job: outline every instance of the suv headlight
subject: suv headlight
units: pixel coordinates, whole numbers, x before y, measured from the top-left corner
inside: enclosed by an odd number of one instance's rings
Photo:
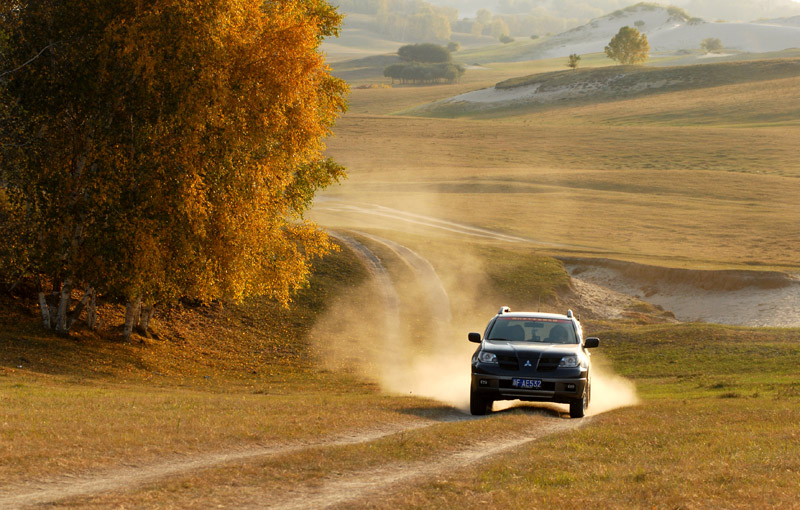
[[[497,356],[493,353],[482,351],[478,355],[478,360],[483,363],[492,364],[498,364]]]
[[[562,357],[559,363],[559,367],[564,368],[573,368],[580,367],[585,368],[587,365],[586,357],[575,354],[577,355],[570,355]]]

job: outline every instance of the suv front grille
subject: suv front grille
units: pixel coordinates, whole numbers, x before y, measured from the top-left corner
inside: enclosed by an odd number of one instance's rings
[[[519,370],[519,362],[517,356],[503,355],[498,354],[497,356],[499,367],[506,370]]]
[[[557,369],[561,359],[560,357],[556,358],[547,358],[543,357],[539,359],[537,371],[542,372],[551,372]]]

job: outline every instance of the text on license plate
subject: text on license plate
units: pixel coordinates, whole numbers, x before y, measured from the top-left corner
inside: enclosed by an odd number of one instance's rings
[[[512,387],[516,388],[527,389],[539,389],[542,385],[542,381],[538,379],[530,379],[512,378]]]

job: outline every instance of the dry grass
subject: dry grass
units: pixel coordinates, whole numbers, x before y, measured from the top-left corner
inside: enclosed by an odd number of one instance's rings
[[[796,424],[800,416],[796,399],[782,400],[744,398],[686,401],[679,399],[622,410],[595,418],[589,427],[537,443],[478,467],[467,469],[455,476],[445,476],[420,487],[408,488],[383,500],[349,508],[530,508],[535,509],[628,508],[794,508],[797,504],[800,451]]]
[[[542,441],[474,468],[399,492],[387,500],[353,508],[742,508],[796,506],[800,468],[800,436],[796,425],[800,415],[800,379],[794,369],[800,361],[800,330],[769,330],[686,324],[678,326],[650,326],[601,332],[603,351],[619,371],[635,381],[645,404],[595,417],[589,427]]]
[[[626,100],[559,108],[492,119],[476,120],[429,119],[361,114],[359,104],[397,106],[390,98],[412,105],[412,91],[380,90],[387,97],[377,100],[372,91],[353,91],[353,112],[343,118],[329,142],[329,154],[348,167],[349,181],[325,195],[346,201],[369,202],[496,230],[545,242],[575,245],[570,251],[675,266],[712,268],[752,266],[794,270],[800,267],[800,259],[793,247],[800,207],[794,197],[800,196],[800,164],[795,154],[800,132],[796,119],[798,78],[676,92]],[[359,222],[319,212],[316,217],[332,227],[351,226]],[[418,99],[431,100],[425,91]]]
[[[117,324],[122,322],[120,307],[105,304],[101,310],[104,326],[98,333],[79,329],[66,339],[41,330],[34,312],[3,297],[0,327],[0,477],[7,483],[38,477],[91,471],[125,462],[149,463],[170,455],[241,448],[255,443],[266,444],[299,441],[356,429],[414,419],[403,409],[437,409],[435,402],[381,396],[376,385],[347,373],[331,373],[317,366],[308,336],[316,318],[328,306],[331,293],[346,296],[366,275],[346,252],[331,256],[318,268],[313,287],[299,295],[293,311],[284,310],[272,303],[254,300],[237,307],[181,307],[156,316],[157,339],[137,337],[134,344],[120,344]]]
[[[309,441],[383,425],[442,420],[431,427],[359,445],[327,446],[178,476],[139,489],[54,503],[63,508],[188,508],[266,504],[272,494],[313,489],[325,481],[378,469],[396,469],[451,453],[462,445],[553,420],[558,412],[517,410],[474,421],[448,422],[452,410],[432,400],[380,394],[376,386],[353,371],[320,369],[310,337],[313,325],[334,299],[367,301],[359,284],[367,276],[346,252],[322,264],[315,285],[302,295],[291,313],[257,300],[238,308],[179,309],[157,318],[158,337],[127,345],[115,342],[119,308],[104,307],[106,330],[60,338],[41,332],[33,310],[3,298],[0,316],[0,473],[6,485],[38,478],[91,472],[125,463],[145,464],[195,453]],[[798,126],[780,124],[780,100],[793,94],[793,82],[775,81],[765,90],[748,85],[546,111],[507,119],[452,121],[383,115],[396,106],[441,95],[441,89],[355,90],[353,109],[330,142],[331,154],[350,168],[350,180],[326,196],[353,202],[371,202],[551,242],[574,245],[553,252],[598,254],[689,267],[800,267],[795,250],[799,164],[796,157]],[[650,327],[589,322],[583,326],[589,334],[602,330],[602,356],[637,384],[645,405],[597,416],[583,429],[548,438],[476,466],[467,466],[421,483],[397,486],[372,499],[344,504],[349,508],[709,508],[796,507],[800,451],[798,438],[800,333],[790,330],[758,330],[691,325]],[[419,228],[411,234],[386,221],[378,234],[402,241],[432,260],[450,294],[464,332],[481,328],[500,302],[488,307],[498,294],[526,305],[542,294],[565,292],[562,270],[539,249],[478,242]],[[362,225],[345,213],[317,213],[326,224],[338,227]],[[412,277],[399,260],[383,250],[391,274],[399,281]],[[681,104],[696,114],[685,128],[666,115]],[[734,110],[739,92],[749,97],[742,111]],[[402,303],[412,311],[417,297],[412,293]]]
[[[722,508],[791,507],[796,503],[800,465],[800,444],[796,423],[800,416],[800,380],[793,369],[800,360],[800,330],[758,330],[701,325],[666,326],[662,325],[602,331],[604,356],[636,382],[645,404],[594,417],[586,427],[538,441],[475,465],[466,465],[424,481],[390,487],[373,498],[343,503],[346,508],[653,508]],[[287,490],[312,492],[325,484],[387,470],[400,470],[417,462],[434,461],[478,440],[488,441],[487,447],[514,431],[544,427],[554,419],[551,411],[522,408],[480,420],[444,423],[363,444],[321,447],[190,474],[126,493],[74,499],[51,505],[55,508],[195,508],[199,506],[233,507],[244,504],[262,505],[287,494]],[[435,418],[437,410],[407,407],[405,411]],[[604,324],[586,324],[595,331]]]

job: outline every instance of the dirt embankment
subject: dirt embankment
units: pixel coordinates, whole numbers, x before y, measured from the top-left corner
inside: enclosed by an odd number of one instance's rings
[[[565,266],[575,282],[591,294],[591,288],[606,289],[654,304],[672,312],[680,321],[699,321],[733,325],[773,327],[800,327],[800,278],[785,273],[770,271],[724,270],[699,270],[659,267],[607,259],[563,258]]]
[[[788,287],[798,283],[798,279],[785,273],[773,271],[721,270],[700,270],[654,266],[601,258],[577,258],[565,257],[561,259],[568,268],[573,276],[578,276],[588,268],[603,268],[613,271],[623,278],[639,282],[643,285],[649,284],[658,285],[687,285],[709,291],[735,291],[750,287],[761,289],[778,289]]]

